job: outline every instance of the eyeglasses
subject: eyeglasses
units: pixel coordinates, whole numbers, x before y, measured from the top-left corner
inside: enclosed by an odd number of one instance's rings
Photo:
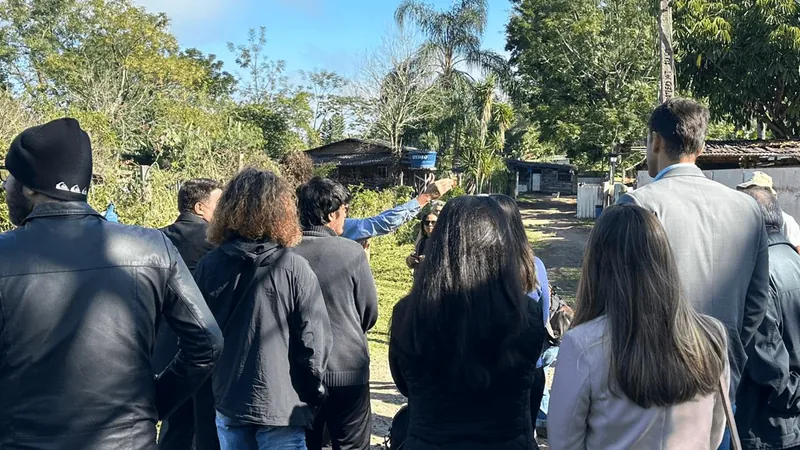
[[[436,220],[430,221],[432,220],[426,220],[422,222],[424,223],[422,224],[427,225],[434,225],[438,222]]]

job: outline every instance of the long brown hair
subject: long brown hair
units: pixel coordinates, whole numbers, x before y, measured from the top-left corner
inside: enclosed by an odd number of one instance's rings
[[[296,198],[294,192],[285,181],[272,172],[253,168],[245,168],[228,183],[220,199],[208,231],[209,242],[218,245],[235,238],[242,238],[255,241],[266,239],[285,247],[296,245],[302,237],[296,206]]]
[[[714,393],[727,360],[724,331],[708,332],[704,330],[720,328],[709,324],[712,319],[697,315],[683,296],[677,265],[665,231],[655,215],[640,207],[631,205],[618,205],[607,209],[596,222],[586,250],[578,292],[574,327],[604,315],[608,318],[611,340],[609,381],[612,392],[624,395],[643,408],[671,405],[691,400],[697,395]]]

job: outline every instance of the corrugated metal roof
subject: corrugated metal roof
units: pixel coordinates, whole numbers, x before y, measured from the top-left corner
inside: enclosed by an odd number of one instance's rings
[[[353,154],[323,155],[309,155],[315,164],[335,163],[339,166],[350,167],[378,165],[391,165],[399,161],[398,157],[389,153],[357,153]]]
[[[784,140],[767,140],[763,141],[707,141],[704,156],[734,157],[736,156],[779,157],[800,157],[800,141]]]

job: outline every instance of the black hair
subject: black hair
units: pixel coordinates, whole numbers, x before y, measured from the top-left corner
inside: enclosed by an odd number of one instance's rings
[[[758,186],[754,186],[748,188],[743,191],[752,197],[760,207],[767,231],[772,232],[782,232],[784,223],[782,210],[777,198],[770,189]]]
[[[657,107],[650,117],[648,125],[651,132],[657,132],[665,141],[667,154],[676,160],[685,155],[697,155],[704,149],[706,132],[710,114],[707,108],[691,100],[678,98],[668,100]]]
[[[195,205],[208,199],[210,195],[214,190],[221,189],[220,185],[216,180],[202,178],[185,181],[181,187],[178,194],[178,208],[181,213],[194,213]]]
[[[497,374],[519,367],[526,357],[517,343],[529,327],[528,309],[530,300],[524,293],[520,275],[519,256],[508,251],[508,245],[514,238],[508,223],[498,203],[489,197],[463,196],[448,201],[426,246],[426,257],[417,270],[411,293],[398,304],[394,312],[391,327],[391,338],[402,352],[412,358],[417,368],[437,381],[439,385],[456,390],[465,388],[484,389],[490,386]]]
[[[536,275],[535,255],[528,239],[517,203],[514,199],[508,196],[499,194],[493,194],[489,196],[498,202],[508,221],[515,239],[512,244],[513,253],[519,255],[521,268],[521,273],[524,290],[527,293],[534,291],[538,286],[538,281]]]
[[[316,177],[297,188],[298,208],[302,227],[319,226],[326,226],[329,222],[329,215],[334,212],[340,209],[341,205],[348,205],[352,198],[350,191],[340,183],[329,179]]]

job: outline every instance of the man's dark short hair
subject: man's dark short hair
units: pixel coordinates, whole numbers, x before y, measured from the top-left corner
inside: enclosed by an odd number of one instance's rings
[[[202,178],[200,179],[194,179],[184,182],[179,191],[178,196],[178,208],[181,213],[193,213],[195,205],[208,199],[210,195],[214,190],[221,189],[220,185],[217,181],[209,179]]]
[[[696,155],[704,148],[706,132],[710,116],[709,109],[691,100],[683,99],[670,99],[656,108],[651,115],[648,125],[651,132],[657,132],[663,139],[666,145],[666,151],[668,155],[675,159],[685,155]]]
[[[776,196],[772,194],[770,189],[758,186],[752,186],[742,191],[754,198],[761,210],[767,231],[772,232],[781,232],[784,224],[782,209]]]
[[[326,226],[329,222],[329,215],[339,209],[343,205],[347,205],[351,200],[352,196],[349,190],[341,184],[333,180],[316,177],[297,188],[298,206],[301,224],[303,227],[316,226]]]

